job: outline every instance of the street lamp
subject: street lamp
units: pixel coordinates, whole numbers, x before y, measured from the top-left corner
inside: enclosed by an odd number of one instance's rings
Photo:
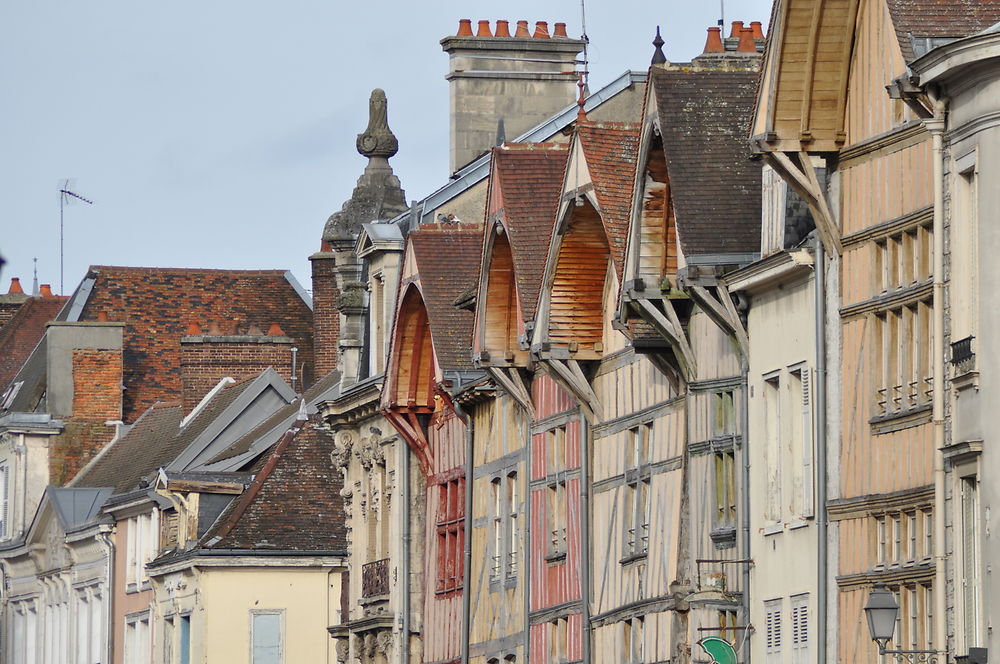
[[[947,653],[933,650],[887,650],[886,646],[893,636],[897,619],[899,608],[894,596],[883,583],[876,583],[869,596],[868,601],[864,608],[872,640],[879,646],[879,655],[892,655],[897,662],[907,662],[933,664],[937,664],[939,655],[943,657],[944,661],[948,661]]]

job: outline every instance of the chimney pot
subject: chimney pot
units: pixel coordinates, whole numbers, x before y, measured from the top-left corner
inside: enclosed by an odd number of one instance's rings
[[[24,293],[23,289],[20,284],[20,279],[16,277],[11,278],[10,288],[9,289],[8,294],[22,294]]]
[[[733,21],[729,38],[733,38],[737,39],[741,38],[743,27],[743,21]]]
[[[272,322],[267,332],[267,336],[285,336],[285,333],[281,327],[278,322]]]
[[[536,24],[535,30],[532,38],[541,38],[548,39],[550,36],[548,32],[548,26],[547,22],[543,21],[537,21]]]
[[[568,38],[567,30],[565,22],[558,22],[554,24],[554,28],[553,37],[558,38]]]
[[[753,37],[756,39],[764,39],[765,37],[762,30],[762,25],[760,21],[754,21],[749,24],[753,32]]]
[[[491,32],[490,26],[490,22],[487,20],[478,20],[478,29],[476,35],[478,37],[489,37],[493,36]]]
[[[749,27],[744,27],[740,35],[740,40],[736,50],[742,53],[757,53],[757,46],[753,34],[753,30]]]
[[[201,335],[202,331],[200,325],[195,321],[191,321],[188,325],[186,332],[187,335]]]
[[[39,289],[39,292],[42,298],[50,298],[54,297],[51,288],[50,284],[42,284]],[[18,291],[20,293],[20,286]]]
[[[526,38],[530,37],[531,35],[528,29],[528,22],[524,20],[517,21],[517,25],[515,33],[515,37]]]
[[[724,48],[721,36],[721,27],[709,27],[704,52],[707,53],[715,53],[724,52]]]
[[[505,20],[497,20],[496,24],[496,28],[494,36],[499,37],[511,37],[509,29],[509,21]]]
[[[263,336],[263,332],[259,326],[255,324],[251,324],[248,328],[246,334],[249,336]]]
[[[222,336],[222,331],[217,321],[214,320],[210,322],[208,333],[211,336]]]
[[[471,25],[471,19],[460,19],[458,31],[456,36],[462,37],[465,36],[473,36]]]
[[[97,312],[97,321],[100,322],[105,322],[109,321],[107,312],[103,310]]]

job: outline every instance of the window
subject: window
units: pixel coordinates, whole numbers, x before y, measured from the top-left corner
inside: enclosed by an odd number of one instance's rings
[[[191,624],[190,615],[182,615],[180,618],[179,632],[178,657],[179,664],[191,664]]]
[[[625,483],[624,536],[625,542],[624,549],[625,559],[645,555],[648,550],[650,513],[649,509],[650,481],[649,450],[652,428],[649,423],[628,430],[625,464]]]
[[[511,472],[503,477],[496,478],[491,482],[493,494],[493,564],[491,570],[491,584],[516,579],[518,565],[518,540],[519,534],[517,529],[518,503],[517,476],[516,472]]]
[[[546,459],[548,518],[547,526],[549,533],[548,551],[546,558],[551,561],[564,560],[567,552],[567,534],[569,506],[565,473],[568,463],[568,444],[566,426],[554,428],[546,433]]]
[[[251,611],[251,664],[282,664],[282,611]]]
[[[810,378],[807,367],[799,367],[789,371],[788,413],[791,430],[789,455],[793,462],[792,471],[792,509],[797,517],[810,518],[814,515],[813,476],[813,437]]]
[[[10,503],[10,492],[9,488],[10,468],[8,462],[5,461],[0,464],[0,539],[5,539],[9,537],[11,530],[9,524],[10,511],[9,507]]]
[[[767,473],[767,496],[765,510],[765,519],[774,522],[781,521],[781,474],[780,470],[781,458],[780,450],[781,436],[781,418],[779,378],[775,376],[764,380],[764,408],[766,439],[765,457]]]
[[[549,655],[548,660],[549,664],[563,664],[569,661],[568,646],[569,648],[568,635],[568,619],[564,617],[549,622]]]
[[[734,391],[730,390],[717,393],[714,395],[712,433],[714,438],[729,436],[733,435],[736,431],[734,401]]]
[[[782,598],[765,601],[765,645],[766,661],[770,663],[773,662],[777,663],[782,661]]]
[[[438,565],[437,592],[448,592],[461,588],[463,571],[464,527],[464,477],[440,483],[437,488],[439,496],[437,523]]]
[[[10,603],[10,630],[8,634],[12,657],[11,664],[35,664],[36,660],[37,628],[37,610],[34,600],[15,602]]]
[[[792,654],[793,664],[809,664],[809,600],[808,593],[791,597],[791,618]]]
[[[625,657],[624,662],[627,664],[643,664],[645,660],[644,625],[644,616],[639,616],[623,622],[623,653]]]
[[[158,520],[159,510],[154,509],[149,512],[140,514],[127,520],[127,567],[126,571],[128,587],[127,592],[136,592],[143,583],[148,583],[145,571],[145,565],[153,559],[159,551],[159,529]]]
[[[134,614],[126,617],[125,642],[125,664],[149,664],[151,658],[150,643],[150,621],[148,611],[138,614]]]
[[[976,476],[960,478],[960,517],[961,531],[960,582],[965,644],[966,648],[980,646],[979,630],[980,614],[980,544],[978,481]]]
[[[167,616],[163,622],[163,631],[161,637],[161,644],[163,655],[163,664],[174,664],[175,660],[174,655],[175,616]]]
[[[875,261],[877,273],[880,277],[882,293],[898,290],[930,280],[932,274],[932,231],[930,225],[920,225],[894,233],[876,241]]]
[[[950,333],[953,340],[978,336],[979,286],[978,270],[979,272],[978,232],[979,224],[977,199],[978,189],[977,155],[975,151],[957,159],[955,165],[954,189],[952,197],[953,212],[951,220],[950,247],[950,282],[956,286],[949,290],[950,298]]]
[[[877,567],[902,566],[911,566],[931,556],[931,539],[933,528],[932,514],[930,508],[922,508],[879,514],[873,517],[875,548],[877,559]]]
[[[735,454],[733,448],[714,453],[715,487],[715,527],[736,527],[736,504],[735,467]]]
[[[893,648],[914,650],[933,649],[933,593],[930,585],[923,583],[909,583],[889,588],[894,594],[899,607],[896,628],[893,639]]]
[[[921,300],[885,310],[875,315],[876,351],[880,357],[875,369],[880,386],[876,394],[876,414],[884,415],[903,412],[914,408],[925,407],[930,403],[932,392],[932,382],[930,371],[932,365],[931,350],[931,300]]]
[[[737,612],[733,610],[718,610],[719,636],[733,645],[737,643],[738,631]]]

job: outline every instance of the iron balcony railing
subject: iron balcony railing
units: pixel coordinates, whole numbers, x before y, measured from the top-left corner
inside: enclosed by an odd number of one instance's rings
[[[389,559],[385,558],[362,565],[362,597],[367,598],[389,594]]]

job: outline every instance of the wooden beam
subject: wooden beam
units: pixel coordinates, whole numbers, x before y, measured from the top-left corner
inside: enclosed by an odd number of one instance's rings
[[[810,156],[804,152],[797,153],[798,159],[805,159],[801,167],[797,164],[784,152],[767,152],[764,156],[768,162],[778,173],[786,183],[794,189],[797,194],[805,200],[809,208],[824,246],[829,253],[839,255],[843,252],[838,225],[833,217],[812,166]]]
[[[846,141],[846,133],[843,125],[845,116],[847,97],[847,91],[851,62],[851,56],[857,31],[856,23],[859,5],[859,0],[849,0],[846,21],[844,27],[846,34],[843,44],[843,49],[840,55],[840,63],[838,83],[838,93],[837,117],[839,124],[836,140],[842,146]]]
[[[799,140],[811,141],[811,108],[813,103],[812,94],[816,54],[820,37],[820,25],[824,7],[824,0],[814,0],[809,32],[806,55],[800,115],[800,133]]]
[[[688,289],[693,298],[702,306],[708,316],[730,336],[734,338],[741,353],[745,359],[749,360],[749,347],[748,336],[734,307],[731,310],[725,306],[724,301],[729,298],[729,294],[720,286],[718,291],[719,299],[716,299],[704,286],[692,285]]]
[[[603,420],[603,411],[601,406],[586,380],[582,380],[578,374],[569,368],[564,361],[553,359],[542,360],[553,372],[553,377],[572,394],[591,423],[596,423]]]
[[[677,359],[681,366],[681,372],[688,382],[694,379],[696,372],[693,354],[680,326],[675,327],[672,321],[659,311],[650,300],[633,300],[633,304],[638,306],[643,316],[671,345],[674,349]]]
[[[531,419],[535,418],[534,408],[528,391],[519,373],[517,368],[510,368],[506,370],[502,367],[486,366],[488,372],[501,388],[506,392],[527,412]]]

